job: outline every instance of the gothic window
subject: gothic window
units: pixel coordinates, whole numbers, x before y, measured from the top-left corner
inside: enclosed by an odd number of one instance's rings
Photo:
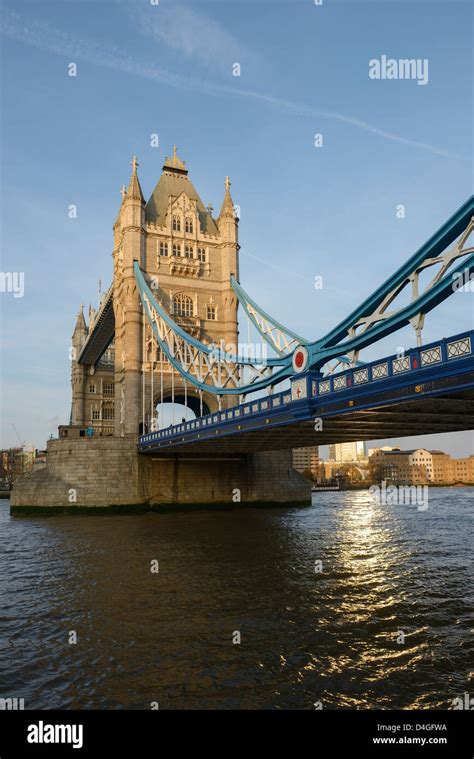
[[[92,420],[100,420],[100,410],[96,409],[92,409]]]
[[[192,218],[187,217],[185,220],[185,232],[188,233],[193,233],[193,222]]]
[[[188,296],[183,294],[176,294],[173,299],[173,311],[174,315],[189,317],[193,317],[193,303],[192,299]]]
[[[96,390],[95,384],[91,383],[89,386],[89,393],[95,394]]]
[[[198,258],[201,263],[205,263],[206,261],[206,252],[205,248],[199,247],[198,250]]]
[[[185,245],[185,257],[189,258],[193,258],[194,256],[194,251],[193,246],[187,245]]]
[[[181,256],[181,245],[178,243],[173,243],[173,256]]]
[[[207,308],[207,319],[210,320],[216,320],[216,307],[213,305],[208,305]]]
[[[104,404],[103,411],[103,419],[106,420],[113,420],[114,418],[114,405],[109,403],[110,404]]]
[[[168,243],[166,242],[160,241],[159,248],[159,255],[162,256],[167,257],[168,255]]]
[[[173,231],[181,231],[181,220],[179,216],[175,215],[173,217],[172,223],[172,227]]]
[[[103,394],[106,395],[114,395],[114,383],[110,382],[104,382],[103,387]]]

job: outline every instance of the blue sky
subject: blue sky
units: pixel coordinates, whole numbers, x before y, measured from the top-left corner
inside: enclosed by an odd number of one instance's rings
[[[312,0],[207,2],[87,1],[41,2],[4,2],[0,27],[2,48],[1,195],[2,271],[25,271],[25,297],[2,294],[2,447],[18,443],[10,422],[15,422],[21,437],[40,446],[69,415],[70,397],[68,349],[79,303],[96,302],[99,277],[107,288],[111,278],[112,227],[119,206],[121,185],[129,180],[131,155],[138,154],[142,187],[147,198],[159,177],[163,160],[175,143],[204,202],[220,208],[225,174],[231,177],[234,202],[240,205],[241,282],[263,307],[299,333],[316,339],[337,323],[418,248],[472,192],[472,103],[471,10],[468,2],[342,2],[327,0],[319,7]],[[427,318],[424,342],[472,327],[472,296],[460,292]],[[429,82],[369,79],[368,60],[381,57],[429,59]],[[474,452],[470,433],[411,440],[410,444],[444,448],[456,455]],[[414,344],[409,331],[392,336],[363,356],[372,359]],[[78,219],[68,219],[68,205],[77,204]],[[152,133],[159,134],[160,148],[149,146]],[[323,134],[323,148],[314,147],[314,134]],[[396,205],[405,205],[405,219],[396,218]],[[77,77],[67,76],[70,62],[77,63]],[[324,288],[316,291],[313,278],[323,276]],[[241,63],[240,78],[232,75],[235,62]]]

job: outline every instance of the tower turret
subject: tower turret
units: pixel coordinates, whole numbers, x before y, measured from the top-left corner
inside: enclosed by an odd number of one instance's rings
[[[85,383],[86,380],[85,367],[77,362],[83,345],[88,332],[83,312],[83,305],[81,304],[77,317],[75,326],[72,337],[71,364],[71,377],[72,395],[71,418],[71,423],[75,425],[83,425],[85,421],[84,416]]]
[[[226,335],[227,345],[238,345],[237,299],[230,283],[231,276],[239,277],[238,264],[238,253],[239,249],[238,238],[238,219],[236,215],[233,201],[230,192],[231,181],[227,175],[225,179],[225,194],[217,222],[218,227],[221,238],[221,251],[222,277],[225,284],[223,295],[224,315],[224,327]]]
[[[135,156],[132,161],[132,175],[127,189],[123,196],[119,217],[119,227],[114,255],[114,288],[115,332],[115,433],[121,435],[139,433],[141,398],[142,342],[142,310],[133,270],[135,260],[143,269],[145,258],[145,203],[137,172],[138,163]]]

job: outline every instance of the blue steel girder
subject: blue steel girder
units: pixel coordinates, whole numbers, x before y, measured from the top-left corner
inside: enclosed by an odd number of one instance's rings
[[[298,344],[304,344],[308,341],[292,331],[280,323],[263,310],[245,291],[235,277],[231,275],[231,285],[246,313],[264,340],[271,345],[278,355],[283,356],[293,351]]]
[[[291,356],[272,358],[249,358],[223,351],[215,346],[206,344],[198,340],[188,333],[174,321],[163,306],[158,302],[137,262],[134,262],[134,272],[146,318],[161,349],[169,362],[187,382],[201,390],[218,395],[242,395],[259,390],[278,383],[292,374]],[[244,369],[255,375],[250,382],[242,382],[242,373]]]
[[[293,374],[292,359],[300,343],[308,350],[308,369],[318,370],[332,359],[356,364],[359,350],[411,323],[416,329],[419,343],[424,316],[454,292],[453,273],[447,271],[455,260],[464,258],[463,267],[464,276],[469,278],[474,271],[474,247],[464,247],[474,227],[474,199],[472,195],[414,255],[351,314],[325,336],[312,342],[303,339],[271,317],[250,298],[236,280],[232,278],[232,286],[248,315],[261,335],[274,349],[279,357],[253,360],[226,352],[198,341],[177,325],[166,311],[156,300],[136,261],[134,269],[145,313],[158,343],[172,366],[195,387],[219,395],[244,394],[275,385]],[[440,267],[423,293],[419,293],[419,275],[423,270],[436,265]],[[411,286],[412,301],[392,312],[387,310],[404,288]],[[250,383],[242,382],[241,370],[246,367],[254,371],[255,377]],[[453,250],[443,253],[458,237],[458,242]],[[176,339],[180,344],[178,352],[174,347]],[[227,375],[223,381],[221,377],[222,369]],[[351,360],[345,356],[348,352],[353,354]]]
[[[464,247],[474,227],[474,196],[471,196],[413,256],[352,313],[324,337],[306,345],[310,356],[309,362],[312,368],[318,369],[330,359],[352,351],[356,352],[411,323],[420,331],[426,314],[455,292],[452,272],[445,274],[455,259],[467,257],[463,264],[463,275],[467,280],[474,271],[474,247]],[[412,283],[412,302],[390,314],[387,309],[400,292]],[[418,276],[421,271],[435,265],[440,265],[439,270],[423,293],[418,293]],[[454,250],[442,255],[443,251],[461,235],[460,239]],[[357,334],[359,326],[361,331]]]
[[[293,353],[296,347],[301,344],[305,345],[310,342],[283,325],[259,306],[243,288],[233,275],[231,277],[231,285],[238,299],[246,314],[267,344],[280,356],[285,356]],[[339,356],[335,366],[331,368],[331,373],[335,371],[339,364],[348,365],[358,365],[362,363],[358,361],[352,361],[349,357],[343,355]]]

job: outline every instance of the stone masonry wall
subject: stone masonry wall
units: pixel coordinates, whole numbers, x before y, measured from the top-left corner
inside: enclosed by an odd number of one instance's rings
[[[234,461],[194,457],[188,460],[180,456],[173,455],[163,460],[151,455],[138,455],[136,451],[136,437],[114,437],[90,439],[56,440],[48,442],[47,468],[18,478],[11,495],[12,512],[17,507],[45,508],[52,507],[102,507],[169,504],[230,504],[257,502],[310,502],[310,490],[308,482],[291,467],[291,452],[268,452],[245,455]]]

